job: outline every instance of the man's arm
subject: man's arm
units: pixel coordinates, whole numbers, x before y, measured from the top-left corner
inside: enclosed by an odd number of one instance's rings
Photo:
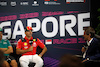
[[[82,47],[81,51],[82,51],[83,54],[86,50],[86,48]]]
[[[47,47],[45,46],[42,51],[39,55],[41,57],[46,53],[47,49]]]
[[[19,54],[24,54],[25,53],[33,50],[33,46],[29,47],[31,48],[25,50],[17,49],[16,48],[16,53]]]
[[[88,61],[86,60],[90,61],[88,60],[92,61],[97,59],[100,58],[100,54],[96,54],[96,55],[91,56],[82,61],[82,63]]]
[[[13,49],[12,46],[8,46],[8,49],[3,53],[8,54],[13,53]]]
[[[0,48],[1,51],[5,52],[7,49],[8,48]]]

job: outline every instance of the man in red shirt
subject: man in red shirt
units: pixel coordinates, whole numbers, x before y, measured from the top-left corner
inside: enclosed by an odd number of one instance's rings
[[[32,27],[28,26],[27,26],[25,30],[25,35],[26,35],[24,39],[19,39],[17,46],[16,53],[18,54],[22,54],[22,55],[19,60],[19,61],[21,65],[21,67],[28,67],[29,62],[33,62],[36,63],[34,67],[42,67],[43,65],[43,61],[41,57],[42,57],[47,50],[46,46],[37,38],[38,39],[33,39],[32,34]],[[38,46],[42,48],[43,49],[41,53],[38,55],[36,54],[36,50]]]

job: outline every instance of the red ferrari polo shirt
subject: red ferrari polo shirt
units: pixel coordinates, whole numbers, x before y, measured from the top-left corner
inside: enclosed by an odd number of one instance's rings
[[[37,46],[41,47],[43,49],[45,45],[37,38],[38,39],[33,39],[33,38],[32,36],[29,40],[25,35],[25,41],[23,43],[21,39],[20,38],[17,44],[17,49],[20,49],[25,50],[29,48],[31,46],[29,42],[31,40],[33,40],[32,43],[33,41],[32,45],[33,47],[33,51],[27,52],[23,54],[22,53],[22,57],[24,55],[32,55],[36,54],[36,52]]]

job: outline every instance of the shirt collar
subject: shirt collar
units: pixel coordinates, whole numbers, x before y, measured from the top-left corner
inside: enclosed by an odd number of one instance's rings
[[[32,37],[29,39],[25,36],[26,41],[27,40],[32,40],[34,38]]]
[[[88,46],[90,46],[91,41],[92,43],[93,37],[89,42],[87,41]]]
[[[93,38],[88,42],[91,43],[93,39]]]

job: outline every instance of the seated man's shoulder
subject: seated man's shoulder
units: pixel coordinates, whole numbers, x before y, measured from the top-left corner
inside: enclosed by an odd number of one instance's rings
[[[93,38],[95,42],[99,42],[100,41],[96,38]]]
[[[6,39],[2,39],[3,42],[8,42],[10,41]]]
[[[19,39],[18,42],[21,42],[22,40],[23,39]]]

